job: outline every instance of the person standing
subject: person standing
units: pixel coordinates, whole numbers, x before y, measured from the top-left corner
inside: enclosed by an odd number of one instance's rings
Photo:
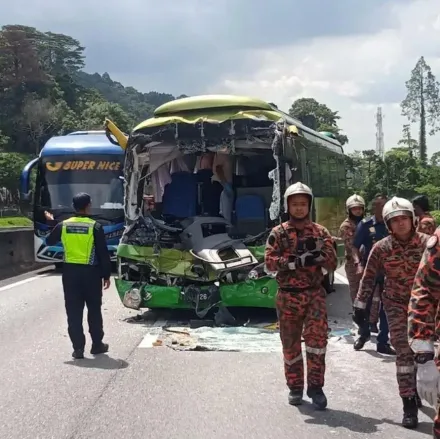
[[[339,230],[340,236],[344,243],[345,251],[345,270],[349,285],[350,294],[352,302],[355,300],[359,285],[360,280],[360,276],[357,270],[356,264],[359,264],[356,252],[353,251],[353,240],[355,235],[356,227],[363,218],[365,209],[365,200],[360,196],[355,194],[346,199],[346,204],[347,218],[342,223]]]
[[[417,219],[417,231],[428,234],[429,235],[433,235],[436,229],[436,224],[435,220],[430,213],[429,202],[428,198],[424,194],[419,196],[415,197],[412,201]]]
[[[328,328],[326,302],[326,293],[322,285],[324,275],[322,270],[335,271],[337,266],[337,258],[331,235],[326,228],[311,221],[310,216],[313,199],[311,188],[299,182],[287,187],[284,196],[285,211],[289,213],[289,220],[273,228],[268,238],[265,251],[265,263],[268,270],[276,273],[276,278],[278,285],[276,304],[279,322],[280,334],[283,350],[285,375],[289,392],[288,400],[290,405],[301,405],[304,388],[304,368],[301,345],[301,335],[304,339],[307,358],[307,394],[317,408],[323,410],[327,405],[327,399],[323,391],[325,370],[325,358],[328,334]]]
[[[364,249],[362,258],[358,258],[359,262],[357,268],[359,275],[362,275],[372,248],[375,243],[388,236],[388,232],[383,220],[382,210],[387,200],[386,195],[378,194],[374,197],[373,204],[374,215],[361,221],[357,227],[353,243],[354,247],[358,252],[363,245]],[[377,338],[377,352],[390,355],[395,355],[395,351],[389,344],[389,338],[388,333],[389,331],[387,318],[383,308],[383,304],[380,302],[380,310],[379,314],[380,328]],[[370,313],[373,301],[373,297],[370,297],[365,311],[367,316],[362,326],[359,327],[359,337],[354,344],[354,350],[361,350],[369,339],[371,335],[370,326]],[[383,274],[378,273],[375,282],[375,288],[379,288],[380,293],[383,290],[384,280]]]
[[[89,194],[79,193],[73,197],[73,206],[76,212],[76,216],[58,223],[46,240],[47,245],[54,245],[61,241],[64,249],[64,260],[62,278],[69,336],[73,347],[72,357],[76,359],[83,359],[86,341],[83,330],[83,318],[84,306],[87,305],[89,331],[92,339],[91,354],[95,355],[104,353],[108,351],[109,345],[102,342],[104,336],[102,310],[102,289],[108,289],[110,285],[111,267],[111,262],[106,243],[103,227],[97,222],[90,218],[91,198]],[[53,215],[46,211],[45,215],[48,220],[53,220]]]
[[[364,323],[368,300],[373,294],[376,276],[381,272],[385,277],[384,289],[382,293],[382,299],[385,311],[388,318],[392,345],[396,350],[396,369],[399,392],[403,402],[403,414],[402,425],[406,428],[415,429],[418,424],[418,409],[419,401],[417,397],[415,371],[413,354],[409,345],[407,333],[408,307],[412,285],[424,250],[429,236],[422,233],[416,232],[416,219],[411,201],[402,198],[394,197],[385,204],[383,211],[384,221],[390,233],[389,236],[377,242],[372,249],[366,265],[354,305],[355,322],[361,327]]]

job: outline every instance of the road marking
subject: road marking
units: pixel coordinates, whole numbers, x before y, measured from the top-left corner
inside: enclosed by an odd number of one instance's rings
[[[8,290],[33,281],[39,279],[43,278],[48,276],[48,274],[41,274],[43,275],[36,276],[29,278],[13,283],[0,287],[0,292]]]
[[[154,335],[150,333],[147,333],[144,337],[141,342],[138,346],[138,348],[151,348],[153,347],[153,343],[157,341],[158,335],[159,334]]]
[[[344,276],[336,272],[335,271],[334,276],[335,278],[342,283],[347,285],[349,284],[348,279]]]
[[[162,327],[167,325],[168,324],[169,326],[169,322],[166,320],[156,320],[156,321],[152,323],[147,334],[144,336],[142,340],[138,346],[138,348],[151,348],[153,347],[153,343],[157,341],[158,338],[162,331]]]

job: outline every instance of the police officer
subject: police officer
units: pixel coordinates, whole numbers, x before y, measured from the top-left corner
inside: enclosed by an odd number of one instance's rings
[[[276,305],[279,319],[280,336],[283,348],[285,376],[289,392],[288,400],[291,405],[301,405],[304,387],[304,366],[301,345],[301,337],[304,337],[307,360],[307,394],[318,409],[326,409],[327,399],[323,391],[325,370],[325,358],[328,334],[328,328],[325,290],[322,286],[323,270],[330,271],[336,270],[337,258],[332,238],[327,229],[309,219],[313,198],[311,188],[299,182],[288,187],[284,195],[285,209],[289,214],[289,220],[275,227],[268,238],[265,251],[265,263],[268,270],[277,273],[276,277],[278,285]]]
[[[353,243],[354,248],[358,251],[364,245],[364,252],[361,259],[358,258],[355,263],[359,274],[363,273],[365,267],[372,248],[375,243],[388,235],[388,231],[383,220],[382,210],[387,200],[386,195],[378,194],[374,197],[373,204],[374,215],[364,219],[358,224]],[[380,325],[380,330],[377,339],[377,352],[390,355],[395,355],[395,350],[388,344],[389,338],[388,333],[389,331],[387,318],[383,308],[383,304],[381,302],[379,315]],[[359,328],[359,336],[354,345],[354,350],[360,350],[370,338],[371,333],[369,320],[372,303],[372,297],[370,297],[366,309],[366,318],[364,323]],[[384,281],[383,274],[376,276],[375,286],[382,290]]]
[[[83,317],[84,305],[87,305],[89,330],[92,340],[91,355],[103,354],[108,351],[109,345],[102,342],[104,336],[102,312],[102,289],[108,289],[110,285],[111,263],[102,226],[97,222],[89,217],[91,205],[91,196],[85,193],[79,193],[73,199],[73,206],[77,215],[58,224],[46,239],[47,245],[55,245],[61,241],[64,248],[64,262],[62,278],[68,325],[68,331],[74,350],[71,356],[76,359],[84,359],[84,350],[86,342],[83,330]],[[53,220],[53,215],[45,211],[46,220]]]

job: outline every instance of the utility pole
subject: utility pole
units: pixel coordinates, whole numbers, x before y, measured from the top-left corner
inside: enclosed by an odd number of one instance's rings
[[[382,108],[378,106],[376,116],[376,152],[379,156],[379,157],[383,159],[384,155],[384,142],[383,125],[383,121]]]

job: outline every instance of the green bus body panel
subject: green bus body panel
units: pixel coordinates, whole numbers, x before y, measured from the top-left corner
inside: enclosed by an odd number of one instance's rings
[[[268,103],[259,99],[245,96],[225,95],[202,95],[174,100],[166,103],[158,107],[154,112],[154,116],[161,116],[166,114],[175,113],[186,111],[227,107],[244,107],[267,110],[273,110],[273,107]]]
[[[277,284],[274,278],[268,276],[255,280],[251,280],[234,284],[225,284],[220,287],[220,293],[222,304],[227,307],[254,307],[274,309],[277,290]],[[191,303],[184,301],[181,292],[181,288],[170,286],[146,285],[140,291],[142,299],[141,308],[149,308],[192,309],[195,307]],[[127,291],[134,287],[138,287],[137,283],[116,278],[115,283],[121,302],[122,302]],[[147,292],[149,297],[147,301]]]

